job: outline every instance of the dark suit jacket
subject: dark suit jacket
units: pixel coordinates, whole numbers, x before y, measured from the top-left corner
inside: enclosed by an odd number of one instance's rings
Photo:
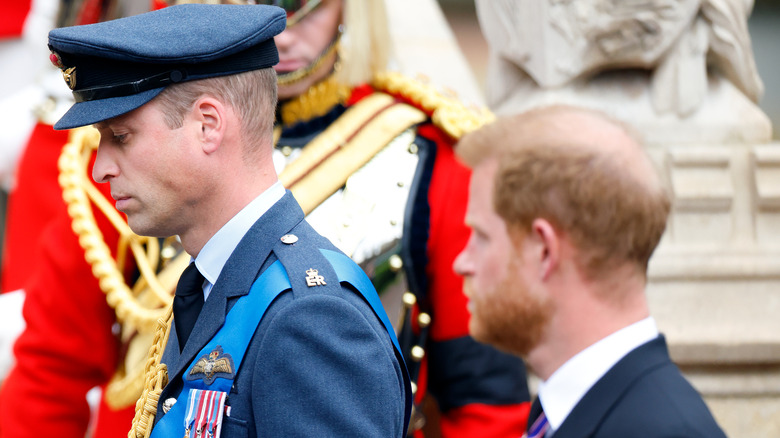
[[[161,394],[156,421],[162,417],[161,402],[181,392],[182,373],[223,324],[227,312],[238,298],[247,294],[255,279],[278,258],[288,272],[292,288],[278,296],[270,306],[254,334],[226,402],[231,406],[231,416],[224,418],[222,437],[321,437],[344,436],[381,437],[403,437],[405,393],[401,365],[396,358],[390,338],[381,322],[361,296],[347,284],[339,284],[331,267],[317,262],[320,248],[339,251],[304,221],[303,213],[291,194],[287,194],[258,220],[241,241],[226,263],[208,298],[188,340],[180,354],[175,328],[171,333],[162,360],[168,367],[170,382]],[[306,287],[306,271],[316,263],[329,286]],[[284,234],[294,234],[300,239],[293,245],[286,245],[279,240]]]
[[[607,438],[676,437],[691,437],[712,438],[725,437],[698,393],[681,374],[678,368],[671,362],[664,336],[659,337],[636,348],[617,363],[587,392],[554,434],[553,438],[594,437]],[[531,412],[531,418],[537,418],[538,412]]]

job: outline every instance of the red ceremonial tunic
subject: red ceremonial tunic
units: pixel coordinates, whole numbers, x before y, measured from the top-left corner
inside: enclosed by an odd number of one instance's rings
[[[23,288],[26,292],[23,314],[27,325],[14,347],[16,363],[0,389],[0,438],[14,438],[47,436],[53,433],[65,437],[84,437],[91,419],[86,393],[93,387],[105,385],[114,373],[120,356],[118,339],[114,331],[115,315],[84,257],[84,253],[72,228],[59,185],[57,161],[69,133],[55,131],[48,125],[38,124],[19,164],[17,188],[9,199],[7,244],[4,261],[3,284],[5,288]],[[93,437],[124,437],[129,429],[133,414],[132,407],[115,413],[101,403],[99,416]],[[98,225],[112,251],[116,250],[118,233],[98,210],[94,209]],[[107,183],[97,186],[110,200],[110,192]]]
[[[0,39],[17,37],[21,36],[25,21],[30,10],[32,0],[16,0],[4,2],[0,16]]]

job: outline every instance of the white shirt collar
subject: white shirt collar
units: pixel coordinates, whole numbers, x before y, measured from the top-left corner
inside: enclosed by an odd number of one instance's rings
[[[655,321],[652,317],[648,317],[613,333],[588,347],[568,360],[545,381],[540,383],[538,389],[538,395],[545,414],[550,425],[550,434],[558,429],[576,405],[589,389],[615,365],[622,358],[637,347],[656,338],[659,334]]]
[[[218,232],[209,239],[200,252],[195,260],[196,266],[206,280],[204,287],[204,300],[207,299],[226,262],[237,246],[240,241],[256,221],[278,201],[284,196],[285,190],[281,183],[278,181],[263,192],[226,223]]]

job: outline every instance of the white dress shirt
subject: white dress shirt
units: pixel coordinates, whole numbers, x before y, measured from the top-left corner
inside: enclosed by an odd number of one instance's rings
[[[230,220],[213,236],[206,243],[194,261],[199,271],[205,277],[204,288],[204,301],[207,299],[226,262],[244,236],[256,221],[278,201],[285,195],[285,189],[280,182],[278,181],[270,187],[252,201]]]
[[[545,436],[550,437],[561,425],[576,405],[593,385],[600,379],[618,362],[625,356],[636,348],[658,337],[659,333],[655,321],[651,316],[624,328],[598,341],[577,354],[568,360],[545,381],[540,383],[538,389],[538,396],[549,424],[549,429]]]

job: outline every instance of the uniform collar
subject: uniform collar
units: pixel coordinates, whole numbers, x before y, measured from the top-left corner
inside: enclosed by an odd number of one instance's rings
[[[250,227],[286,193],[282,183],[278,181],[270,187],[252,201],[221,228],[204,246],[195,260],[196,266],[206,279],[208,283],[204,288],[204,299],[207,298],[212,288],[219,276],[226,262]]]

